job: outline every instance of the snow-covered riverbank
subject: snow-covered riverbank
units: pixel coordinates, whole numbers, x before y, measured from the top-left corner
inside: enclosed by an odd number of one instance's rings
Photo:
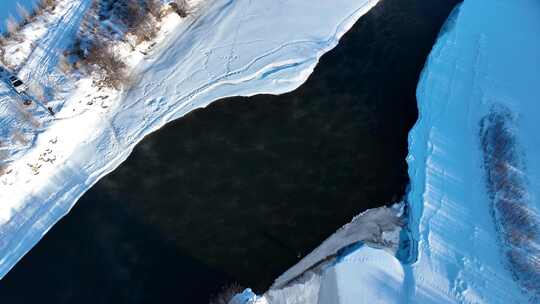
[[[0,276],[4,275],[75,203],[81,195],[104,175],[113,170],[127,157],[135,145],[147,134],[158,129],[167,122],[222,97],[263,93],[280,94],[294,89],[305,81],[322,55],[337,45],[339,39],[354,23],[357,19],[375,5],[376,1],[346,1],[313,3],[309,1],[284,2],[239,0],[235,1],[218,0],[201,9],[199,17],[180,23],[139,63],[133,73],[136,79],[132,87],[117,98],[113,94],[105,101],[100,93],[86,101],[86,94],[67,94],[57,119],[47,124],[27,153],[11,165],[12,172],[5,176],[0,184],[3,220],[0,229]],[[26,164],[43,158],[45,152],[45,160],[54,153],[54,161],[30,167]],[[56,31],[66,32],[65,24],[59,23],[57,28],[51,27],[45,37],[53,37]],[[10,101],[10,94],[5,94],[6,103]],[[30,60],[38,65],[40,60]],[[76,4],[80,1],[65,1]],[[68,115],[74,110],[76,115]],[[90,86],[81,87],[88,90]]]
[[[412,187],[409,196],[411,211],[411,229],[418,245],[417,262],[406,268],[410,275],[403,284],[409,291],[407,301],[418,303],[536,303],[540,294],[539,286],[530,282],[540,280],[538,199],[540,169],[538,123],[540,90],[537,83],[540,78],[540,40],[537,32],[540,27],[540,6],[534,0],[507,1],[465,0],[462,6],[456,9],[448,21],[428,61],[417,91],[420,118],[410,135],[409,173]],[[509,113],[505,124],[490,131],[494,141],[486,141],[487,118],[499,115],[500,109],[507,109]],[[494,186],[499,192],[505,185],[516,190],[509,194],[494,194],[491,190]],[[493,179],[495,170],[506,178]],[[516,242],[508,238],[518,238],[519,249],[512,248]],[[512,203],[502,206],[495,197]],[[532,228],[526,224],[527,219],[534,223]],[[518,261],[527,260],[527,267]],[[505,139],[505,133],[514,139]]]

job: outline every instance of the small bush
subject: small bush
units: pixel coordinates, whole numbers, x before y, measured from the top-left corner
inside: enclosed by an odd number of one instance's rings
[[[136,43],[138,44],[145,41],[149,41],[153,39],[157,36],[157,33],[158,29],[155,24],[152,20],[144,19],[146,20],[143,20],[135,26],[130,30],[130,34],[131,34],[136,37]]]
[[[159,20],[162,6],[161,2],[158,0],[146,0],[147,6],[147,12]]]
[[[56,3],[57,0],[40,0],[37,6],[38,8],[38,10],[42,10],[51,11],[55,9]]]
[[[157,0],[146,0],[142,1],[134,0],[126,0],[124,5],[117,7],[115,17],[117,17],[121,23],[125,25],[127,29],[127,33],[136,37],[136,43],[138,44],[144,41],[149,41],[156,37],[158,29],[155,21],[159,18],[159,13],[161,6]]]
[[[110,43],[96,41],[89,47],[87,55],[83,58],[83,62],[88,68],[89,66],[91,72],[96,72],[102,76],[101,80],[103,84],[117,89],[122,85],[127,83],[126,66],[124,62],[116,55]]]
[[[242,292],[245,289],[236,283],[233,283],[233,284],[223,287],[220,293],[216,295],[210,300],[209,304],[228,304],[233,297],[237,294]]]
[[[190,13],[190,7],[186,0],[174,0],[169,3],[169,5],[173,10],[176,13],[182,18],[183,18],[187,17]]]
[[[0,163],[0,176],[1,176],[8,173],[9,172],[9,168],[8,164],[4,163]]]

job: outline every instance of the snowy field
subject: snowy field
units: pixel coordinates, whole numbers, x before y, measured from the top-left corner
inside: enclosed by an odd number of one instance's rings
[[[7,171],[0,180],[0,278],[70,209],[81,195],[104,175],[113,170],[128,157],[134,146],[147,134],[158,129],[169,121],[178,118],[219,98],[240,95],[248,96],[260,93],[280,94],[295,89],[305,81],[323,54],[336,46],[340,38],[359,18],[375,5],[376,1],[362,1],[340,0],[330,2],[258,0],[217,0],[200,3],[196,15],[185,20],[166,19],[151,51],[123,53],[132,70],[133,83],[130,88],[121,92],[110,90],[99,90],[88,80],[81,80],[73,86],[65,87],[59,98],[50,103],[55,112],[54,119],[36,109],[37,126],[25,126],[29,122],[11,119],[18,96],[5,87],[0,124],[11,123],[8,129],[23,128],[36,131],[22,145],[15,140],[7,149],[11,162]],[[22,35],[32,40],[34,48],[24,45],[7,45],[14,54],[21,54],[11,65],[19,67],[24,82],[53,85],[61,79],[52,77],[62,47],[75,32],[89,4],[89,0],[62,0],[49,19],[24,29]]]

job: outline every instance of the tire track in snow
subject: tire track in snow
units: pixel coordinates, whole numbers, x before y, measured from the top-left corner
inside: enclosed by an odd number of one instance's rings
[[[63,50],[73,41],[72,37],[77,31],[84,16],[84,12],[89,6],[91,0],[81,0],[77,1],[73,1],[65,13],[55,24],[51,26],[45,37],[41,39],[39,43],[28,59],[25,65],[21,70],[21,74],[29,82],[38,83],[50,86],[48,77],[54,70],[58,62],[58,58],[59,52]]]

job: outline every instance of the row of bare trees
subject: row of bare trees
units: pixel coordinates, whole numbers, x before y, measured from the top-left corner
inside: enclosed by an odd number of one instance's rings
[[[6,23],[6,31],[5,35],[8,36],[15,34],[21,27],[35,20],[35,18],[45,12],[49,12],[53,10],[56,6],[57,0],[40,0],[33,8],[29,10],[23,6],[19,3],[16,4],[17,13],[21,20],[17,20],[13,15],[8,16]]]
[[[89,73],[95,73],[101,75],[101,85],[117,88],[127,83],[129,79],[126,72],[126,64],[122,61],[115,48],[119,39],[128,42],[133,48],[140,43],[153,40],[159,30],[159,22],[162,18],[163,10],[162,2],[158,0],[94,0],[91,10],[85,19],[75,42],[69,50],[65,52],[65,58],[61,61],[60,68],[67,72],[74,69]],[[168,6],[182,17],[189,16],[189,7],[186,0],[173,0]]]

